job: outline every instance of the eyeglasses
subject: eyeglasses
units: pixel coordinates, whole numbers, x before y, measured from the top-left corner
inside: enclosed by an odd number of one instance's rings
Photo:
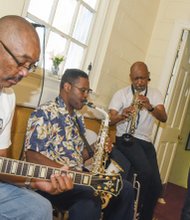
[[[88,94],[92,93],[92,89],[80,88],[75,85],[70,83],[72,86],[76,88],[83,94],[87,93]]]
[[[36,64],[32,64],[28,66],[28,67],[23,65],[23,63],[20,63],[16,57],[14,54],[13,56],[13,54],[8,48],[1,40],[0,43],[1,43],[3,47],[6,51],[14,60],[18,66],[19,67],[23,67],[30,73],[35,71],[37,67],[37,65]]]

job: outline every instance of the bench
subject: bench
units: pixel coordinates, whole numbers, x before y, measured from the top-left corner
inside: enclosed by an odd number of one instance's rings
[[[17,105],[15,110],[12,127],[11,136],[12,143],[9,152],[9,156],[14,159],[19,159],[21,156],[23,148],[24,141],[27,125],[28,120],[30,116],[30,115],[34,109],[35,108],[32,108],[20,106]],[[99,132],[100,126],[102,121],[94,118],[89,118],[85,117],[85,120],[86,128],[91,130],[95,132],[97,135]],[[109,129],[109,134],[112,141],[113,142],[115,142],[115,127],[113,126],[112,125]]]

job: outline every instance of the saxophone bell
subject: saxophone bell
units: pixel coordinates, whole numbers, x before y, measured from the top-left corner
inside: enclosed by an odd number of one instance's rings
[[[124,172],[123,168],[116,162],[112,159],[111,158],[110,163],[107,167],[106,169],[106,173],[111,175],[112,174],[116,174],[122,171],[123,172]]]

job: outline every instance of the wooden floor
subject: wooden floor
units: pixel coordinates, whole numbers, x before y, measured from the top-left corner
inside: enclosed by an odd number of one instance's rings
[[[166,203],[167,204],[159,204],[158,202],[155,212],[155,216],[157,220],[180,220],[181,211],[184,203],[185,197],[187,190],[184,188],[171,183],[168,183],[165,189],[164,194],[164,199]]]

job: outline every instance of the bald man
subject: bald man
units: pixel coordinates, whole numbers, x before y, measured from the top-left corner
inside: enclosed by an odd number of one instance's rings
[[[116,124],[117,131],[116,136],[116,146],[126,157],[130,161],[131,165],[134,169],[135,173],[137,173],[137,179],[141,185],[141,190],[139,204],[140,220],[152,220],[155,206],[162,189],[162,184],[157,163],[156,152],[151,139],[154,121],[157,120],[164,123],[167,119],[167,115],[163,103],[163,98],[161,94],[157,89],[149,87],[148,83],[150,80],[150,74],[147,66],[144,62],[138,61],[131,66],[129,75],[131,80],[131,85],[121,89],[115,93],[109,105],[109,109],[111,124]]]
[[[39,60],[40,50],[40,41],[37,33],[32,25],[22,17],[13,15],[10,15],[0,18],[0,168],[4,166],[3,157],[7,157],[7,152],[11,142],[10,138],[12,119],[13,119],[15,104],[15,96],[13,91],[10,87],[18,83],[22,78],[27,76],[31,72],[35,70],[35,63]],[[51,176],[51,181],[39,181],[35,179],[19,179],[19,183],[13,176],[3,175],[0,172],[0,219],[3,220],[7,219],[30,220],[48,220],[52,219],[52,208],[50,202],[33,191],[26,188],[26,186],[34,189],[38,189],[53,194],[58,194],[66,190],[73,188],[72,180],[69,177],[56,174]]]

